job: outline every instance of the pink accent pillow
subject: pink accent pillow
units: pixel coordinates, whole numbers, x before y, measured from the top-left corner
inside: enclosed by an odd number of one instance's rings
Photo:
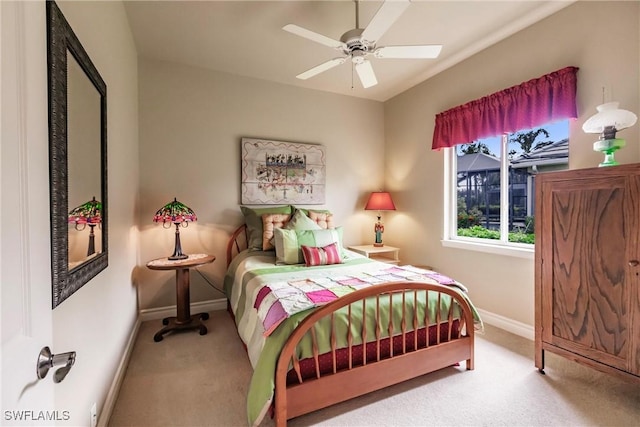
[[[342,263],[337,245],[337,243],[333,243],[323,247],[313,247],[301,245],[301,248],[305,262],[307,267],[312,266],[338,264]]]

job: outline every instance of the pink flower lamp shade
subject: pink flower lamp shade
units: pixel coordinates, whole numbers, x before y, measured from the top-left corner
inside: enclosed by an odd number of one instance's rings
[[[182,251],[180,240],[180,227],[187,227],[189,222],[197,221],[197,217],[193,210],[176,199],[175,197],[174,200],[168,203],[158,210],[154,216],[152,221],[162,223],[164,228],[170,228],[172,224],[176,226],[175,237],[175,245],[173,254],[167,258],[170,260],[179,260],[188,258],[188,255],[184,254]]]

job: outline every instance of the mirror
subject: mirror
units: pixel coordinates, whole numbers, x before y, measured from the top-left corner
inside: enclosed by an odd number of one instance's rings
[[[92,62],[55,2],[47,0],[47,50],[48,58],[50,193],[52,268],[52,308],[56,307],[101,271],[108,266],[107,212],[107,188],[106,85]]]

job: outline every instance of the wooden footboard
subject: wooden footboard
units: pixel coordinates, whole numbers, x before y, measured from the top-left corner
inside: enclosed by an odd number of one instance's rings
[[[365,288],[346,295],[314,311],[296,328],[285,345],[278,360],[275,383],[275,420],[277,426],[284,426],[289,419],[431,372],[450,366],[464,360],[468,370],[474,369],[474,324],[472,312],[468,302],[450,287],[418,282],[395,282]],[[418,334],[411,332],[419,329],[417,303],[420,293],[425,296],[425,301],[430,301],[429,295],[437,295],[435,300],[439,308],[443,295],[449,295],[455,303],[451,305],[447,315],[443,317],[437,309],[435,323],[423,320],[421,325],[434,325],[435,338],[430,341],[428,327],[426,343],[419,343]],[[321,372],[319,361],[319,345],[314,326],[323,319],[329,320],[331,326],[330,343],[333,369],[327,375]],[[297,358],[296,348],[307,333],[311,340],[316,373],[313,378],[304,379],[300,371],[300,362]],[[380,318],[380,304],[385,298],[388,302],[397,293],[401,293],[402,317],[400,325],[394,325],[391,317],[385,324]],[[401,332],[395,334],[391,341],[397,338],[402,341],[401,351],[397,352],[393,350],[383,358],[380,351],[383,331],[392,331],[399,328]],[[360,325],[359,335],[374,348],[374,354],[370,355],[365,347],[365,356],[355,361],[352,332],[354,325]],[[365,319],[351,318],[352,307],[359,305],[364,313],[370,303],[375,309],[374,330],[367,330]],[[337,337],[334,321],[335,312],[343,308],[347,311],[348,332],[346,337]],[[349,366],[339,371],[336,362],[338,351],[347,352]],[[298,381],[287,385],[287,375],[292,366]],[[338,350],[335,343],[341,339],[348,343],[347,348]],[[460,309],[460,316],[454,316],[453,306],[457,304]],[[408,319],[413,319],[412,324],[408,324]]]

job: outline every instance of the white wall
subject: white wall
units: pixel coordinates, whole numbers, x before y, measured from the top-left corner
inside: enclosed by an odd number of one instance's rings
[[[346,245],[374,240],[372,229],[375,217],[363,211],[368,192],[381,188],[384,177],[384,123],[382,103],[294,87],[176,64],[141,58],[139,62],[140,108],[140,262],[136,277],[141,309],[175,305],[175,273],[148,270],[145,265],[149,260],[172,255],[175,233],[151,221],[155,211],[174,198],[193,208],[199,219],[181,232],[181,242],[184,253],[209,253],[218,257],[214,264],[198,267],[217,287],[221,287],[225,269],[225,245],[229,235],[243,221],[240,212],[240,141],[243,136],[295,142],[323,144],[326,150],[326,207],[334,212],[337,225],[344,225]],[[197,273],[191,272],[191,302],[204,301],[224,297],[209,286]]]
[[[592,144],[598,137],[581,131],[582,122],[596,112],[595,107],[602,102],[602,88],[605,87],[605,101],[617,100],[623,108],[639,113],[639,32],[640,2],[578,2],[544,20],[483,51],[385,103],[386,187],[392,192],[399,210],[387,220],[388,235],[384,241],[402,248],[401,258],[410,263],[433,265],[444,273],[457,278],[470,288],[470,295],[479,308],[530,325],[534,322],[534,283],[533,260],[495,255],[443,247],[440,242],[443,234],[443,152],[431,151],[435,114],[456,106],[570,65],[578,67],[578,118],[570,125],[570,168],[595,167],[601,160],[603,155],[592,151]],[[640,125],[634,128],[623,131],[618,136],[627,139],[627,147],[615,155],[620,163],[640,162]]]
[[[77,351],[77,359],[75,365],[63,382],[55,385],[56,408],[70,411],[69,425],[88,425],[91,405],[96,402],[100,412],[137,316],[136,293],[132,283],[132,275],[137,261],[138,233],[136,223],[138,184],[138,96],[137,55],[122,2],[60,2],[59,6],[107,85],[109,250],[109,266],[56,308],[53,312],[54,341],[51,348],[53,352]],[[42,245],[49,245],[49,236],[42,235]],[[47,103],[45,93],[41,102]],[[49,168],[45,162],[41,167]]]

